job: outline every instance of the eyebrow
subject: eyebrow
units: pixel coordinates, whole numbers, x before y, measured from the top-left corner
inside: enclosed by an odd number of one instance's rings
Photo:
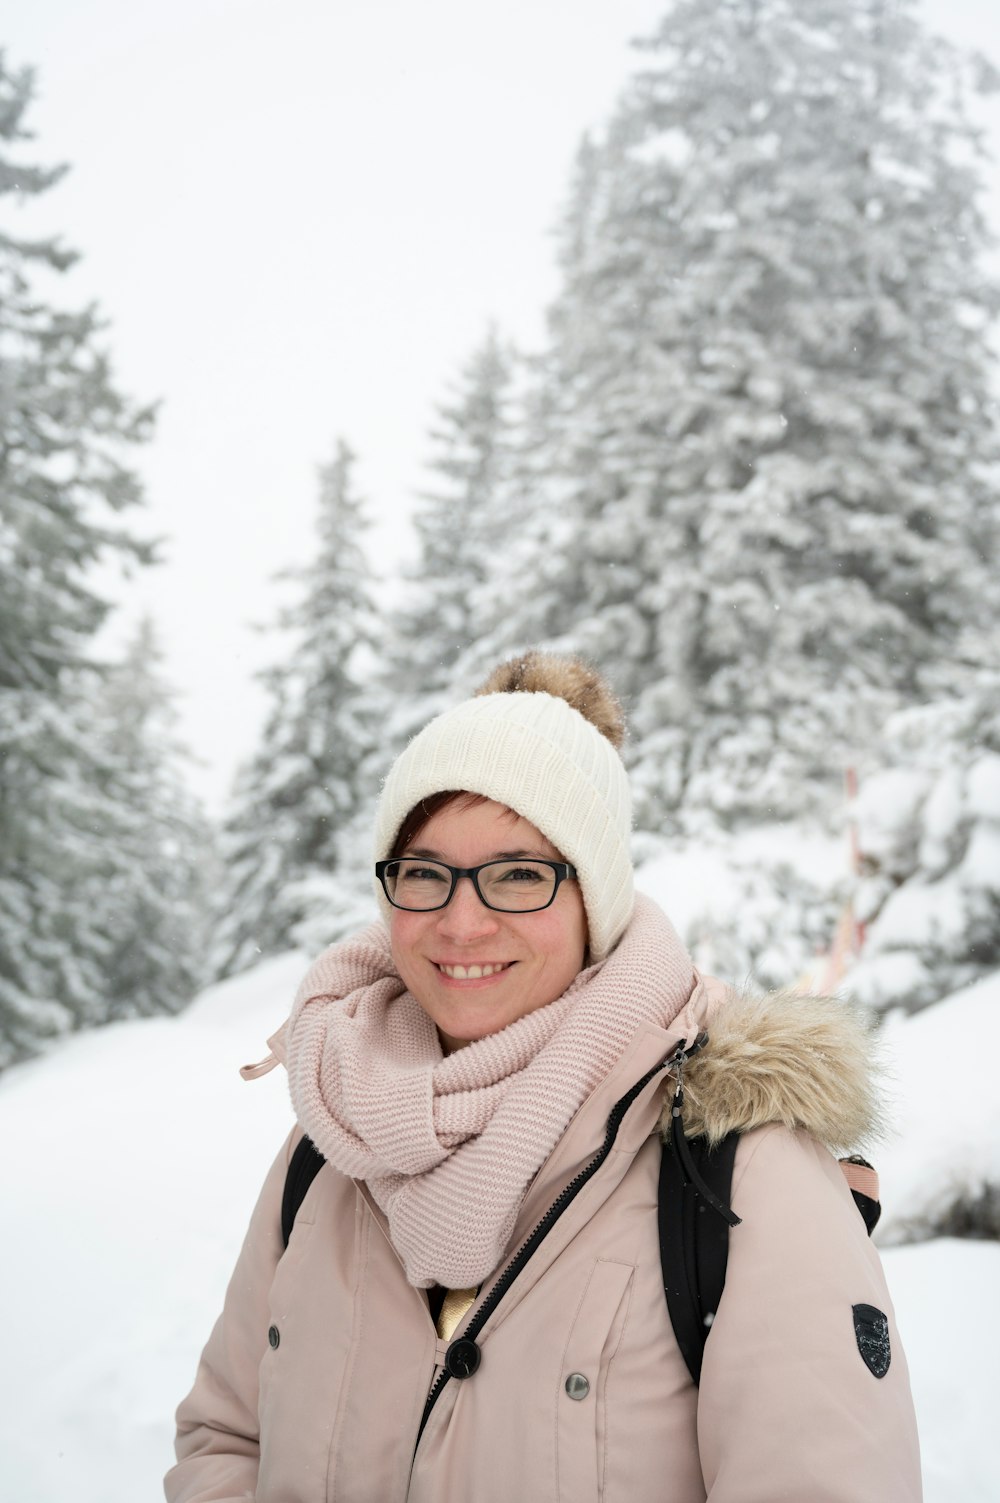
[[[487,861],[502,860],[530,859],[547,861],[557,859],[543,854],[541,852],[522,849],[495,852],[486,858]],[[404,855],[418,858],[438,861],[446,865],[453,864],[446,861],[443,855],[438,851],[428,848],[416,848],[405,851]]]

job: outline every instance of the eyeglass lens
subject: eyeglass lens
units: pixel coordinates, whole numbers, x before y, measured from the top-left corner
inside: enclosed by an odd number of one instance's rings
[[[548,906],[557,884],[557,875],[550,865],[529,860],[509,860],[488,863],[478,869],[478,882],[481,895],[488,905],[500,911],[517,912],[531,911]],[[418,911],[438,908],[444,904],[449,895],[453,875],[447,867],[432,861],[405,858],[393,862],[386,868],[385,879],[391,901],[401,907]]]

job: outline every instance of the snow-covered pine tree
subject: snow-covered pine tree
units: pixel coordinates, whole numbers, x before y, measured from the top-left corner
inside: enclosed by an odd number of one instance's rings
[[[104,1019],[106,937],[95,914],[93,877],[103,866],[102,846],[114,829],[117,791],[103,775],[104,760],[92,734],[94,697],[101,693],[101,672],[90,660],[92,638],[110,610],[91,573],[98,561],[149,562],[153,551],[123,528],[117,515],[140,499],[140,486],[127,458],[130,446],[148,436],[152,414],[132,406],[114,386],[95,308],[72,313],[50,306],[36,287],[48,273],[66,272],[76,257],[58,241],[20,239],[8,224],[0,235],[0,365],[3,375],[0,409],[0,1064],[29,1052],[47,1035]],[[30,70],[12,70],[0,54],[0,193],[7,205],[43,193],[60,179],[63,169],[45,169],[20,160],[33,84]]]
[[[911,0],[674,0],[602,141],[584,148],[563,236],[563,287],[551,313],[549,467],[534,567],[519,608],[528,637],[585,651],[611,674],[630,708],[638,822],[647,830],[702,811],[725,822],[819,809],[836,796],[844,766],[869,748],[888,712],[941,693],[958,692],[983,658],[997,581],[987,562],[997,535],[995,366],[987,339],[998,296],[981,269],[988,237],[980,207],[980,141],[965,111],[970,89],[994,77],[920,29]]]
[[[377,734],[368,686],[375,671],[375,634],[371,573],[362,538],[369,524],[354,482],[355,455],[341,439],[332,462],[319,470],[318,544],[314,560],[305,568],[283,574],[298,590],[298,599],[280,614],[278,625],[289,637],[284,659],[261,675],[271,701],[258,748],[237,776],[232,809],[223,829],[222,854],[225,867],[215,948],[217,973],[224,976],[246,968],[260,957],[337,937],[356,911],[369,900],[370,875],[357,876],[352,821],[374,791],[373,752]]]
[[[141,620],[120,662],[109,668],[93,711],[93,737],[102,753],[105,790],[114,809],[113,838],[100,842],[101,866],[90,883],[93,917],[105,938],[101,969],[105,1020],[180,1012],[208,978],[209,908],[218,877],[209,824],[185,781],[185,752],[176,739],[176,717],[170,692],[161,674],[162,657],[151,621]]]
[[[462,368],[447,400],[440,404],[430,436],[429,485],[419,496],[414,519],[418,553],[404,568],[399,607],[389,616],[384,694],[388,706],[385,762],[430,718],[454,701],[458,679],[465,690],[479,666],[468,666],[469,649],[494,638],[504,618],[518,532],[519,507],[513,482],[515,357],[493,327]]]

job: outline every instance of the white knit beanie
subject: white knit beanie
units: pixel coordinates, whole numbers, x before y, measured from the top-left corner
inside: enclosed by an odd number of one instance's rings
[[[533,824],[576,869],[588,920],[590,959],[603,959],[617,942],[631,918],[634,900],[633,875],[629,851],[631,808],[629,783],[621,758],[607,737],[566,700],[548,691],[484,693],[436,717],[411,741],[389,771],[376,812],[375,860],[388,858],[404,819],[422,799],[449,790],[476,793],[507,807]],[[386,918],[392,911],[378,882],[376,888]]]

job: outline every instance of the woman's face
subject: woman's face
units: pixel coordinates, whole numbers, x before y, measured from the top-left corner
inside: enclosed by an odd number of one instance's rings
[[[391,949],[400,978],[437,1026],[446,1053],[491,1034],[562,995],[583,966],[587,940],[585,910],[576,880],[562,882],[550,907],[531,913],[502,913],[487,908],[478,897],[470,880],[462,879],[445,909],[429,912],[391,911]],[[498,858],[527,857],[562,860],[562,856],[532,824],[496,802],[486,801],[467,807],[460,799],[435,813],[403,853],[467,868]],[[492,974],[470,977],[464,973],[473,967],[494,968]]]

